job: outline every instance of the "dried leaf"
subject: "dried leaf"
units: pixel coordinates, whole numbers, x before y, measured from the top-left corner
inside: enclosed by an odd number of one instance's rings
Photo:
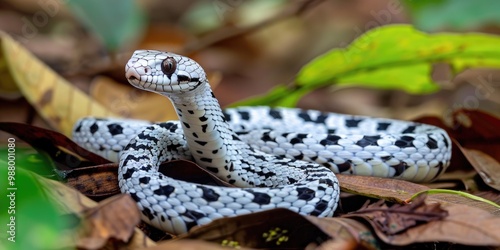
[[[208,241],[227,246],[237,246],[257,248],[303,248],[312,242],[319,245],[330,237],[304,217],[287,209],[279,208],[235,217],[218,219],[209,224],[194,228],[187,234],[180,237],[180,239],[196,239]]]
[[[111,164],[106,164],[88,167],[79,168],[74,170],[68,171],[65,176],[66,184],[76,189],[88,197],[100,200],[120,193],[117,176],[118,170],[118,163],[109,163]]]
[[[39,180],[42,184],[41,186],[49,199],[61,209],[62,213],[73,214],[78,214],[82,211],[86,211],[93,207],[97,206],[97,203],[84,196],[77,191],[59,182],[40,177]],[[146,236],[137,228],[134,228],[134,234],[127,244],[122,245],[120,249],[137,249],[155,245],[155,243]],[[113,246],[113,244],[109,243],[107,247]],[[135,202],[132,207],[136,207]],[[131,209],[129,207],[125,209]]]
[[[382,234],[392,236],[403,232],[418,225],[431,221],[443,219],[447,216],[447,212],[440,207],[440,204],[436,203],[428,205],[424,203],[425,195],[421,195],[410,204],[406,205],[393,205],[392,207],[388,207],[380,202],[372,204],[355,212],[353,212],[343,216],[349,218],[360,218],[369,222],[376,231],[379,236]]]
[[[134,200],[129,195],[121,194],[102,201],[97,206],[84,211],[82,223],[77,241],[77,247],[85,249],[97,249],[101,248],[110,240],[118,240],[122,242],[128,242],[133,234],[135,227],[140,221],[140,213]]]
[[[442,207],[448,212],[448,216],[442,220],[434,221],[410,229],[399,235],[388,237],[381,235],[378,236],[387,243],[394,245],[406,245],[419,242],[449,242],[473,246],[500,246],[500,217],[492,215],[488,212],[481,209],[471,207],[466,205],[451,204]]]
[[[199,240],[189,240],[183,239],[185,240],[176,240],[166,241],[159,244],[153,247],[146,248],[148,250],[227,250],[228,246],[219,245],[212,243]],[[244,250],[249,248],[239,247],[233,247],[235,248]]]
[[[306,216],[307,219],[313,223],[333,239],[321,244],[319,249],[329,249],[328,246],[333,245],[337,246],[340,245],[352,246],[352,249],[379,249],[377,244],[378,240],[372,232],[371,228],[364,224],[354,219],[337,217],[333,218],[320,218],[312,216]],[[307,247],[312,247],[313,242]],[[346,248],[351,250],[351,247]]]
[[[341,190],[346,192],[363,195],[364,196],[382,199],[398,203],[404,203],[405,200],[410,198],[415,193],[429,189],[425,186],[402,180],[383,178],[365,176],[343,175],[337,175],[340,184]]]
[[[468,160],[474,168],[478,173],[484,182],[484,183],[493,188],[500,191],[500,171],[498,171],[500,168],[500,163],[489,155],[477,150],[472,149],[460,148],[463,153]]]

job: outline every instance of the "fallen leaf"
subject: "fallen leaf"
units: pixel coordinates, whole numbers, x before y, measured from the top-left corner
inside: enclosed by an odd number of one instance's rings
[[[428,189],[428,187],[402,180],[365,176],[345,175],[339,174],[337,176],[342,191],[374,198],[382,199],[398,203],[404,203],[405,200],[409,198],[414,194]]]
[[[429,222],[429,221],[440,220],[447,216],[447,212],[441,208],[439,203],[425,204],[425,195],[419,195],[411,204],[403,205],[396,204],[390,207],[380,202],[380,201],[345,215],[342,217],[349,218],[360,218],[370,223],[378,235],[384,234],[382,235],[392,236],[398,234],[418,225]]]
[[[309,221],[313,223],[333,239],[319,245],[319,249],[329,249],[328,247],[332,245],[337,246],[344,245],[350,249],[353,247],[352,249],[378,249],[378,240],[372,231],[370,227],[354,219],[338,217],[332,218],[328,217],[324,218],[320,218],[312,216],[305,216]],[[312,243],[307,247],[312,247],[313,243]]]
[[[73,187],[86,196],[96,200],[100,200],[120,193],[117,176],[118,170],[118,163],[110,163],[101,165],[80,168],[68,171],[64,174],[66,182],[66,185]]]
[[[62,214],[79,214],[83,211],[88,211],[89,209],[98,205],[96,202],[91,200],[77,191],[59,182],[37,176],[38,179],[42,185],[40,186],[47,195],[50,200],[54,204],[60,209]],[[121,249],[137,249],[155,245],[155,243],[145,235],[137,228],[134,228],[134,232],[131,239],[127,243],[120,246]],[[113,248],[114,244],[108,241],[106,248]],[[133,210],[136,205],[134,203],[131,210]],[[130,210],[130,207],[125,208]]]
[[[134,200],[129,195],[121,194],[112,197],[100,202],[97,206],[83,211],[82,216],[81,224],[79,228],[79,237],[76,239],[78,247],[84,249],[101,249],[109,240],[117,240],[124,243],[128,242],[133,234],[136,226],[140,221],[140,212]]]
[[[493,215],[488,212],[481,209],[459,204],[450,204],[442,207],[448,212],[448,216],[442,220],[432,221],[417,227],[411,228],[401,234],[391,236],[377,235],[388,244],[401,246],[419,242],[448,242],[473,246],[500,246],[500,217]]]
[[[472,149],[462,148],[461,149],[465,156],[477,172],[484,182],[486,184],[492,188],[500,191],[500,170],[500,163],[492,157],[490,155],[486,154],[481,151]]]
[[[229,246],[224,246],[216,244],[209,242],[198,240],[190,240],[184,239],[182,240],[172,240],[163,242],[155,246],[146,248],[148,250],[227,250]],[[235,247],[234,248],[245,250],[250,248],[239,247],[241,246]]]

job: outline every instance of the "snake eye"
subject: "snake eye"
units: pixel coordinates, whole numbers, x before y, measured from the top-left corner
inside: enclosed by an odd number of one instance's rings
[[[177,64],[176,60],[172,57],[167,57],[167,58],[163,60],[161,65],[161,69],[163,73],[169,76],[173,74],[176,70],[176,64]]]

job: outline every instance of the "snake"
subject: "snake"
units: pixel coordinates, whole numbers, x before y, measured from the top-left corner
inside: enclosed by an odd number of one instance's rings
[[[242,215],[277,208],[285,208],[301,214],[322,217],[332,216],[338,205],[340,188],[336,173],[393,178],[417,182],[430,182],[446,170],[451,160],[451,141],[445,130],[435,126],[408,121],[333,113],[295,108],[257,106],[222,109],[211,88],[205,72],[197,62],[187,57],[168,52],[152,50],[136,50],[125,66],[125,75],[131,86],[165,96],[172,102],[179,120],[155,123],[141,120],[85,117],[76,122],[73,129],[73,140],[83,147],[110,160],[119,162],[118,181],[121,192],[129,194],[135,201],[145,222],[165,231],[177,234],[186,233],[193,227],[207,224],[219,218]],[[172,178],[163,174],[159,167],[162,162],[189,159],[233,186],[232,187],[190,182]]]

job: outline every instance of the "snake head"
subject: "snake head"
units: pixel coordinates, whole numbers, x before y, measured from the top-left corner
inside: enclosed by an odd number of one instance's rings
[[[206,74],[200,65],[192,59],[172,53],[153,50],[136,50],[125,66],[126,77],[130,84],[138,88],[163,94],[176,93],[184,93],[192,91],[206,81]]]

